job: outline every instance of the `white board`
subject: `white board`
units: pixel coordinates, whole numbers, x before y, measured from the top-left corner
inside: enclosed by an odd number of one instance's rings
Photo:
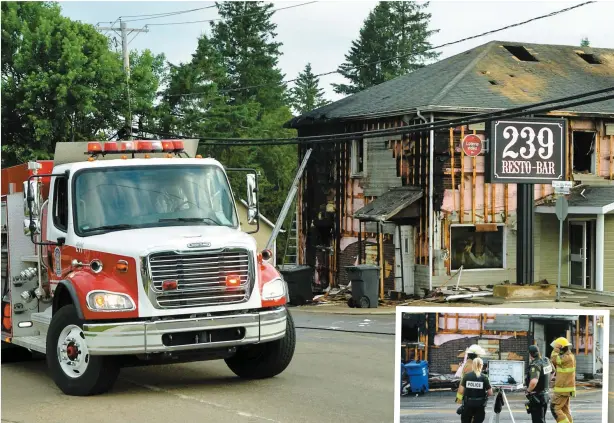
[[[488,375],[491,385],[496,386],[524,386],[525,382],[525,361],[499,360],[489,360],[488,365]],[[511,375],[516,383],[510,382],[509,377]]]

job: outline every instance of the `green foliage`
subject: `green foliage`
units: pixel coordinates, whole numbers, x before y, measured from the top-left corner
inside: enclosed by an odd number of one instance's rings
[[[303,71],[299,75],[294,87],[291,89],[291,104],[292,106],[298,114],[303,114],[329,103],[326,99],[325,101],[323,89],[319,88],[319,80],[312,72],[311,64],[309,62]]]
[[[26,2],[2,2],[2,115],[3,165],[10,165],[35,158],[42,159],[51,157],[56,142],[100,138],[109,128],[118,127],[117,110],[122,108],[123,99],[119,88],[123,80],[121,64],[116,54],[109,51],[107,39],[96,31],[93,26],[74,22],[60,15],[60,8],[52,3]]]
[[[589,39],[585,37],[585,38],[582,39],[581,42],[580,46],[583,47],[589,47],[590,45]]]
[[[92,26],[63,17],[58,4],[46,2],[2,2],[2,135],[3,167],[34,159],[47,159],[52,157],[57,142],[105,139],[114,134],[123,124],[124,117],[130,109],[139,122],[143,122],[152,112],[155,95],[163,69],[164,55],[155,56],[149,51],[131,53],[131,95],[129,101],[126,90],[126,78],[119,54],[109,50],[109,41]]]
[[[441,54],[430,50],[432,46],[428,40],[430,36],[438,32],[438,30],[429,30],[428,25],[432,15],[424,12],[429,3],[419,3],[412,1],[381,1],[367,17],[359,34],[359,38],[352,43],[349,53],[344,56],[346,60],[339,68],[339,72],[351,82],[347,84],[333,84],[335,92],[343,94],[352,94],[402,75],[422,67],[430,60],[436,59]]]

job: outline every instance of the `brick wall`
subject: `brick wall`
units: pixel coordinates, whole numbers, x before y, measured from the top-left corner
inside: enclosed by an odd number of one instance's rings
[[[429,351],[429,363],[431,372],[447,374],[451,374],[450,364],[458,364],[462,362],[463,358],[457,356],[463,352],[470,346],[478,342],[479,337],[469,337],[450,341],[438,347],[430,346]],[[507,359],[507,353],[513,352],[521,356],[525,362],[525,365],[528,366],[528,338],[524,336],[520,337],[500,340],[500,351],[502,359]]]
[[[358,254],[358,241],[347,246],[340,254],[339,263],[339,277],[338,284],[343,285],[347,285],[349,282],[345,266],[354,265]],[[384,258],[387,264],[386,267],[390,269],[390,274],[384,280],[384,285],[385,293],[394,289],[394,263],[395,255],[394,244],[392,240],[384,241]],[[365,252],[365,244],[363,240],[362,245],[362,256],[364,262]],[[371,245],[375,245],[377,244],[369,243]]]

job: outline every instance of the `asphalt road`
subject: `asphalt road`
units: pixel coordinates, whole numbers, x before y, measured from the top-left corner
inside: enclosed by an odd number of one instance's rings
[[[64,396],[55,386],[48,375],[44,361],[2,363],[1,421],[25,423],[64,423],[68,421],[149,423],[192,422],[325,422],[393,422],[393,416],[394,337],[389,335],[350,333],[331,330],[297,329],[297,349],[293,360],[287,370],[276,378],[260,381],[244,381],[235,377],[222,361],[217,361],[123,369],[113,390],[105,395],[85,398]],[[364,328],[364,319],[381,321],[384,328],[386,319],[373,319],[362,316],[319,315],[293,311],[296,325],[300,327],[337,327],[341,330],[355,330]]]
[[[411,396],[401,398],[400,422],[405,423],[459,423],[461,418],[456,413],[459,404],[454,403],[455,393],[448,392],[431,392],[419,397]],[[597,423],[602,421],[602,392],[599,388],[589,390],[580,390],[577,397],[572,400],[572,415],[575,423]],[[524,408],[525,396],[521,393],[506,394],[516,423],[530,423],[531,419]],[[494,400],[490,399],[488,404],[485,422],[489,423],[493,413]],[[509,412],[505,406],[500,416],[500,423],[512,422]],[[554,422],[552,415],[548,411],[547,421]]]

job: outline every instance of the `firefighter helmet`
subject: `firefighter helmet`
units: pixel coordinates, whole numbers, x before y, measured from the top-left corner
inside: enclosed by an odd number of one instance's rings
[[[479,356],[483,356],[485,353],[484,349],[480,346],[476,344],[473,344],[468,348],[466,352],[470,354],[475,354]]]
[[[558,344],[562,347],[568,347],[572,345],[565,337],[559,337],[550,344],[552,345],[550,346],[555,347],[556,344]]]

